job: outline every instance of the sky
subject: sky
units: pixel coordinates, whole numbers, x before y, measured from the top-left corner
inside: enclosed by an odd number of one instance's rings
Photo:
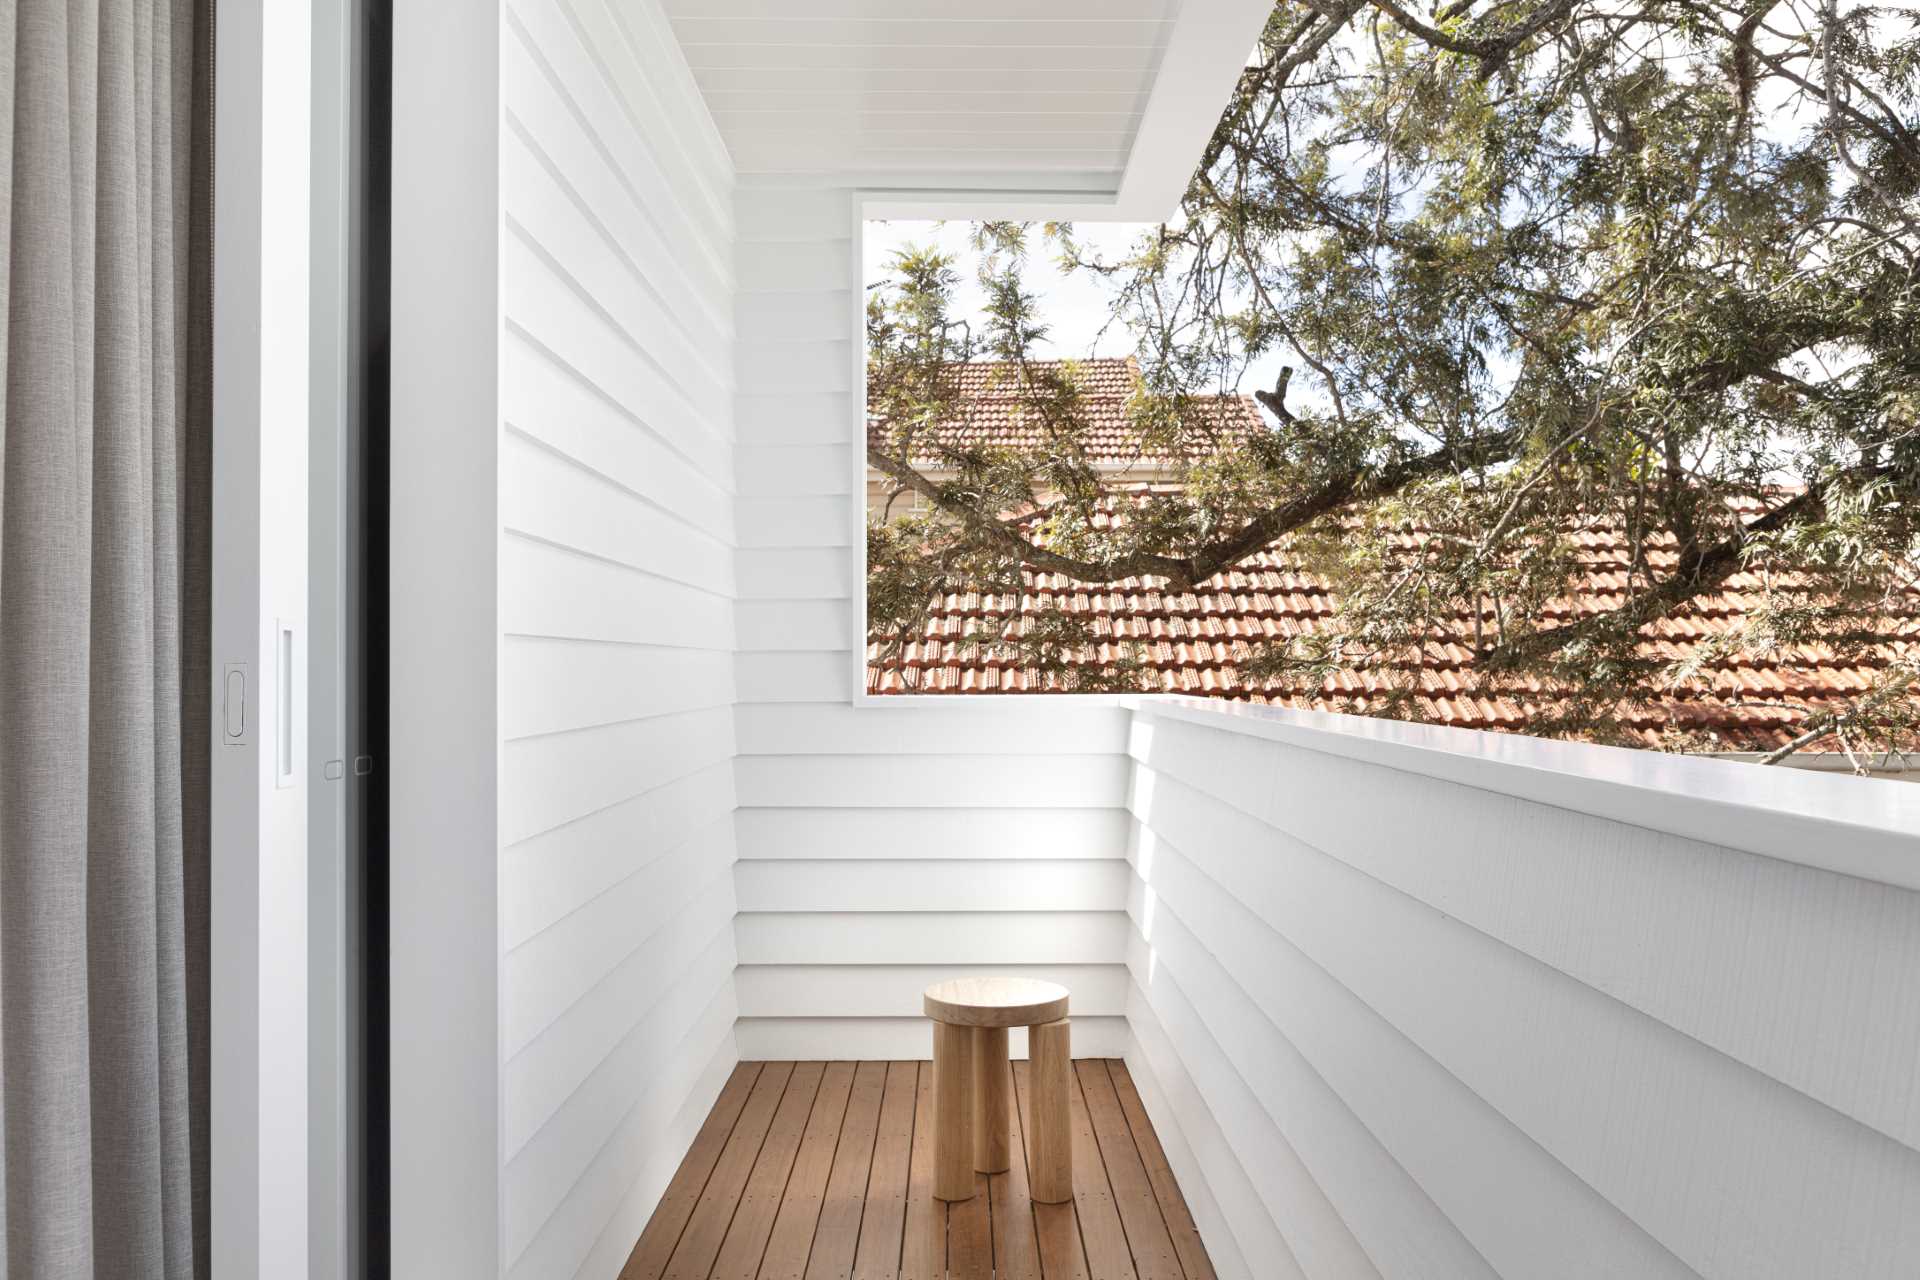
[[[1134,336],[1117,322],[1100,334],[1110,317],[1109,289],[1088,272],[1061,273],[1035,230],[1023,274],[1023,284],[1041,298],[1040,313],[1052,332],[1042,354],[1051,358],[1122,357],[1134,353]],[[863,277],[868,285],[887,277],[891,255],[907,246],[934,247],[955,255],[963,283],[959,291],[958,309],[978,326],[983,294],[973,279],[977,258],[969,244],[970,224],[965,222],[878,221],[866,224]],[[1154,223],[1075,223],[1073,234],[1087,256],[1121,257],[1138,237]],[[1280,366],[1296,362],[1288,351],[1265,355],[1250,368],[1237,389],[1245,392],[1273,386]]]

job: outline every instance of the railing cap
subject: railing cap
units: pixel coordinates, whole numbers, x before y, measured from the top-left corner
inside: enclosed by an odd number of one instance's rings
[[[1185,697],[1141,697],[1130,702],[1138,717],[1176,719],[1394,768],[1904,888],[1920,891],[1920,784],[1732,762],[1691,756],[1364,717]]]

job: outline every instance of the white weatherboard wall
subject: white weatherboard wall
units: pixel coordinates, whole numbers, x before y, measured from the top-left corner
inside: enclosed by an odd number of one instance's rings
[[[616,1275],[734,1062],[733,903],[734,697],[732,170],[671,34],[652,0],[510,0],[501,37],[501,128],[500,837],[502,1260],[505,1275],[534,1279]]]
[[[744,177],[735,197],[738,632],[736,734],[739,1047],[744,1058],[926,1058],[932,1045],[918,997],[927,983],[959,973],[1012,973],[1053,978],[1072,987],[1076,1052],[1115,1055],[1126,1047],[1126,709],[1107,702],[997,700],[988,704],[851,706],[852,583],[854,364],[852,193],[844,187],[752,185]]]
[[[1146,706],[1133,727],[1132,1023],[1142,1070],[1165,1094],[1156,1119],[1183,1132],[1182,1183],[1208,1187],[1200,1223],[1223,1274],[1323,1277],[1910,1277],[1920,1270],[1920,904],[1916,808],[1895,784],[1830,777],[1722,774],[1754,767],[1677,759],[1633,764],[1669,772],[1668,786],[1642,792],[1523,763],[1472,761],[1473,785],[1462,782],[1462,755],[1367,740],[1470,743],[1412,726],[1316,727],[1202,709]],[[1609,749],[1521,742],[1501,747],[1515,761],[1528,752],[1607,770]],[[1868,879],[1800,863],[1882,859],[1892,874]],[[1839,813],[1884,807],[1897,823],[1845,831]],[[1759,804],[1743,814],[1710,793],[1746,787]],[[1791,793],[1799,812],[1768,813],[1768,787]]]

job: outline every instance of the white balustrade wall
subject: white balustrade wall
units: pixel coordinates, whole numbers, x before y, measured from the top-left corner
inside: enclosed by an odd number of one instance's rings
[[[1315,1277],[1905,1277],[1920,1272],[1920,794],[1911,785],[1336,717],[1144,704],[1132,728],[1131,1032],[1165,1102],[1155,1121],[1182,1130],[1194,1163],[1178,1171],[1212,1203],[1202,1229],[1224,1274]]]

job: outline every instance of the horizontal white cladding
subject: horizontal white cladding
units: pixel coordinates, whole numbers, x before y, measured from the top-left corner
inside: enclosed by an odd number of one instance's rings
[[[920,1057],[928,1051],[918,995],[934,977],[976,972],[1039,972],[1068,982],[1086,1019],[1078,1052],[1124,1052],[1128,710],[1111,701],[854,707],[853,529],[854,356],[862,339],[854,318],[850,195],[845,189],[741,188],[737,197],[736,403],[735,542],[737,553],[735,763],[742,1053],[762,1057]]]
[[[734,594],[735,565],[731,541],[700,529],[635,490],[550,445],[511,430],[505,434],[502,451],[501,519],[507,530],[727,598]]]
[[[738,503],[737,534],[740,547],[749,550],[822,547],[843,548],[851,543],[844,499],[830,495],[781,496],[745,498]]]
[[[1210,789],[1159,774],[1146,801],[1135,801],[1152,831],[1181,849],[1237,852],[1240,866],[1271,865],[1277,850],[1313,849],[1524,954],[1913,1146],[1920,1147],[1920,1090],[1910,1089],[1907,1064],[1920,1040],[1920,1002],[1911,998],[1920,974],[1920,895],[1583,815],[1307,752],[1273,746],[1279,757],[1279,823],[1254,819]],[[1362,814],[1304,800],[1313,795],[1350,795],[1391,786],[1398,800]],[[1254,885],[1229,879],[1230,891],[1251,902]]]
[[[579,1090],[617,1051],[632,1055],[667,1051],[697,1016],[719,1017],[718,1009],[738,1014],[729,986],[734,954],[726,922],[713,926],[705,915],[692,927],[675,927],[636,949],[630,961],[619,965],[539,1035],[514,1049],[506,1063],[505,1129],[509,1154],[517,1152],[559,1113]],[[700,1037],[711,1045],[719,1035]]]
[[[516,307],[508,313],[507,326],[528,344],[558,355],[576,376],[599,393],[620,403],[625,415],[640,422],[705,475],[718,481],[727,473],[730,430],[726,424],[731,401],[692,393],[658,364],[639,358],[634,337],[623,330],[589,281],[578,279],[527,242],[527,229],[510,225],[502,243],[502,285],[519,297]]]
[[[1129,875],[1126,863],[1115,860],[933,860],[916,858],[891,861],[873,859],[741,861],[734,868],[736,897],[741,911],[870,911],[903,912],[1117,911],[1125,909]]]
[[[617,988],[619,1004],[650,996],[643,985],[701,949],[718,933],[727,933],[730,947],[734,912],[728,868],[710,856],[701,842],[687,842],[505,955],[502,985],[502,1047],[510,1060],[539,1036],[548,1034],[591,997],[605,998]]]
[[[924,808],[1109,808],[1124,805],[1128,778],[1126,757],[1106,754],[1027,756],[1019,755],[878,755],[740,756],[735,764],[740,803],[743,807]]]
[[[736,458],[736,491],[744,497],[784,497],[818,495],[844,495],[852,492],[849,446],[830,444],[741,445]]]
[[[540,1129],[506,1161],[503,1237],[515,1263],[507,1275],[528,1280],[570,1273],[593,1250],[613,1211],[638,1186],[652,1199],[626,1239],[629,1251],[737,1057],[734,1041],[735,1013],[729,977],[723,973],[690,1015],[676,993],[658,1020],[646,1019],[636,1026]],[[683,1127],[689,1101],[699,1108],[691,1127]],[[667,1026],[684,1016],[684,1026]]]
[[[1754,853],[1735,822],[1716,845],[1599,815],[1618,796],[1562,807],[1535,798],[1543,767],[1560,795],[1583,785],[1563,767],[1589,750],[1533,741],[1484,749],[1466,786],[1457,768],[1421,727],[1146,706],[1136,716],[1129,965],[1141,995],[1131,1023],[1164,1027],[1160,1075],[1176,1062],[1221,1124],[1222,1143],[1195,1142],[1210,1190],[1245,1257],[1283,1250],[1303,1274],[1592,1275],[1901,1276],[1920,1260],[1920,1158],[1911,1062],[1920,1038],[1920,894]],[[1652,789],[1635,814],[1689,831],[1726,798],[1728,782],[1702,797]],[[1883,800],[1847,791],[1898,785],[1827,777],[1834,815]],[[1649,761],[1669,784],[1731,765]]]
[[[742,1018],[922,1018],[922,994],[931,984],[963,976],[1028,977],[1056,983],[1069,989],[1071,1017],[1124,1017],[1129,979],[1123,963],[1102,964],[840,965],[742,965],[734,975]]]
[[[849,196],[844,185],[828,181],[788,187],[781,192],[777,201],[737,199],[734,213],[738,239],[737,253],[762,254],[769,252],[764,246],[782,243],[801,245],[839,241],[844,243],[850,239]],[[844,291],[851,287],[851,280],[843,279],[833,286]],[[742,292],[752,291],[752,280],[741,280]],[[844,313],[834,329],[844,328]]]
[[[851,603],[844,599],[827,598],[801,601],[779,600],[739,601],[735,606],[736,653],[799,653],[848,652],[847,620]],[[844,678],[851,683],[851,674]]]
[[[503,742],[501,750],[501,844],[510,845],[620,805],[653,787],[733,758],[732,715],[726,706],[706,709]]]
[[[655,0],[511,0],[500,13],[499,262],[500,274],[498,688],[498,888],[501,1222],[504,1275],[527,1280],[615,1274],[737,1058],[733,874],[735,631],[733,168]]]
[[[1124,755],[1128,749],[1131,713],[1120,705],[1065,698],[1003,698],[991,705],[957,701],[901,707],[882,706],[856,707],[844,702],[823,704],[741,705],[735,717],[741,755],[866,754],[1000,756],[1017,746],[1019,755]]]
[[[560,356],[533,342],[525,332],[511,331],[502,339],[518,375],[502,387],[502,418],[507,429],[541,442],[722,543],[731,542],[733,514],[731,472],[715,470],[707,459],[696,463],[625,406],[609,398]]]
[[[504,636],[500,647],[501,683],[500,733],[510,740],[734,704],[734,669],[730,654],[709,650],[542,637]]]
[[[733,780],[729,764],[723,759],[656,783],[619,802],[502,850],[500,858],[501,907],[500,930],[503,947],[510,949],[633,876],[688,841],[701,841],[711,857],[728,866],[734,858]]]
[[[906,858],[999,860],[1037,858],[1118,859],[1124,857],[1128,834],[1127,814],[1118,807],[1005,809],[971,805],[955,807],[843,808],[742,807],[734,816],[741,859],[776,859],[859,858],[889,860]]]
[[[736,253],[737,273],[742,296],[756,309],[765,304],[779,307],[781,299],[766,300],[760,295],[830,293],[845,297],[852,286],[851,230],[846,218],[847,205],[842,197],[841,220],[816,240],[798,241],[785,238],[767,242],[743,238]],[[803,377],[814,378],[818,373],[788,365],[768,365],[761,362],[762,351],[756,345],[753,358],[739,361],[741,393],[755,394],[776,387],[787,388],[782,378],[800,372]],[[833,328],[786,334],[787,339],[841,344],[842,357],[856,337],[848,331],[844,314]]]
[[[846,653],[830,651],[756,652],[743,650],[736,655],[736,687],[741,698],[751,704],[805,703],[810,704],[847,702],[852,696],[852,675]]]
[[[699,1020],[683,1047],[688,1061],[698,1053],[698,1043],[710,1026],[720,1028],[712,1054],[683,1090],[679,1071],[654,1078],[654,1086],[617,1123],[588,1167],[586,1187],[592,1194],[570,1196],[561,1214],[585,1237],[598,1228],[575,1274],[582,1276],[617,1276],[687,1150],[691,1145],[739,1059],[731,1025],[723,1025],[730,1010],[724,998]],[[567,1232],[550,1229],[536,1236],[515,1276],[533,1279],[562,1273],[572,1242]],[[619,1196],[608,1193],[629,1170],[636,1173],[630,1186]],[[676,1090],[684,1093],[683,1100],[669,1111]]]
[[[745,548],[737,554],[739,595],[748,600],[769,599],[847,598],[851,595],[852,572],[848,554],[840,547]]]
[[[634,568],[518,534],[501,538],[499,623],[502,634],[604,640],[731,652],[733,646],[733,601],[708,589],[676,583]]]
[[[1176,1137],[1165,1144],[1171,1163],[1186,1155],[1185,1163],[1173,1163],[1216,1269],[1222,1277],[1276,1277],[1282,1280],[1303,1280],[1299,1265],[1264,1211],[1227,1134],[1138,984],[1130,982],[1128,1013],[1128,1063],[1158,1132],[1171,1132]],[[1257,1273],[1246,1260],[1250,1256],[1260,1264]]]
[[[867,912],[741,913],[735,922],[740,963],[824,965],[901,964],[917,965],[1113,963],[1124,957],[1129,920],[1122,910],[1062,912]]]

